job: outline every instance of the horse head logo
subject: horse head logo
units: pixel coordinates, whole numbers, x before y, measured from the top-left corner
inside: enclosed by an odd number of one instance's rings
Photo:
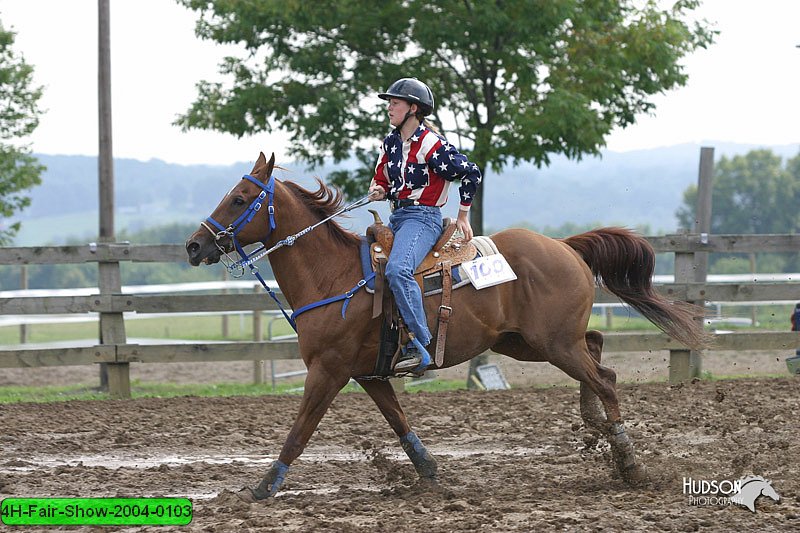
[[[748,508],[751,512],[755,513],[755,502],[758,497],[762,495],[766,496],[775,501],[780,501],[780,496],[773,488],[770,481],[760,476],[748,476],[739,480],[740,488],[737,492],[730,495],[731,502]]]

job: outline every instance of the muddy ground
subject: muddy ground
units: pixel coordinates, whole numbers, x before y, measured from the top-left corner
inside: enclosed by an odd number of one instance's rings
[[[628,487],[612,470],[608,448],[581,425],[576,387],[523,388],[518,373],[508,376],[516,388],[508,391],[401,394],[401,401],[417,434],[439,461],[440,485],[420,487],[414,470],[388,426],[365,394],[343,394],[337,398],[302,456],[291,468],[282,492],[268,503],[250,505],[240,502],[234,492],[259,480],[279,451],[300,403],[297,396],[204,399],[191,398],[0,405],[0,497],[186,496],[194,499],[194,521],[187,527],[120,528],[124,531],[193,532],[264,531],[412,532],[585,530],[768,531],[800,530],[800,378],[701,381],[679,385],[638,382],[634,369],[632,382],[619,384],[622,409],[641,461],[647,466],[650,478],[642,487]],[[736,480],[750,473],[768,478],[781,498],[779,503],[761,495],[754,513],[740,506],[692,505],[683,490],[683,480]],[[0,383],[56,379],[43,372],[1,372]],[[662,354],[650,354],[641,369],[658,362],[663,376]],[[203,368],[219,377],[234,370],[207,364]],[[550,370],[534,364],[527,375],[542,378]],[[237,367],[247,380],[252,364]],[[172,366],[185,380],[189,368]],[[771,356],[753,367],[769,368]],[[624,374],[637,365],[628,360]],[[156,372],[154,366],[135,371]]]

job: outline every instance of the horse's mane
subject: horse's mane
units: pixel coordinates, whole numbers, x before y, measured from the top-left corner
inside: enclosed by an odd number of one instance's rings
[[[751,482],[761,482],[770,483],[770,481],[761,476],[752,475],[748,475],[740,480],[742,488],[746,485]]]
[[[319,188],[312,192],[291,181],[284,181],[283,184],[321,220],[333,214],[344,206],[344,197],[342,192],[337,188],[330,187],[323,182],[319,178],[315,178]],[[332,238],[344,245],[353,246],[360,244],[360,236],[344,229],[336,220],[332,219],[325,224]]]

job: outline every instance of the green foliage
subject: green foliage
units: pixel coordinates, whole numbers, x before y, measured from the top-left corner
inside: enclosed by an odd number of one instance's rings
[[[143,229],[135,232],[123,231],[118,234],[117,241],[130,241],[139,244],[159,244],[182,243],[186,241],[187,237],[193,233],[198,227],[198,223],[172,223]]]
[[[796,233],[800,228],[800,155],[790,160],[784,166],[781,158],[769,150],[754,150],[744,155],[731,158],[722,157],[716,164],[713,179],[711,233],[747,234]],[[684,204],[676,214],[684,228],[694,228],[697,196],[697,186],[691,186],[684,193]]]
[[[355,149],[355,156],[360,165],[358,168],[352,170],[344,169],[340,169],[330,172],[327,176],[327,182],[341,189],[346,198],[353,200],[360,198],[365,194],[366,186],[371,175],[368,176],[370,169],[374,168],[375,163],[373,154],[362,148]]]
[[[782,159],[770,150],[754,150],[742,156],[722,157],[716,164],[713,178],[711,234],[773,234],[798,233],[800,227],[800,154],[784,163]],[[778,256],[774,254],[760,254],[757,260],[756,270],[760,272],[784,272],[800,270],[800,258],[797,254]],[[750,272],[749,260],[744,256],[712,256],[712,273]],[[675,213],[684,228],[694,228],[698,189],[694,184],[684,192],[684,205]],[[746,270],[736,260],[747,265]]]
[[[240,135],[282,129],[292,134],[292,155],[318,165],[328,154],[338,162],[349,156],[357,145],[375,152],[388,127],[383,105],[373,96],[397,78],[411,75],[427,82],[435,92],[437,107],[434,122],[447,125],[478,165],[499,171],[506,163],[525,160],[547,165],[550,154],[564,154],[572,158],[598,153],[611,129],[631,124],[637,114],[652,110],[651,96],[685,84],[687,77],[679,61],[694,49],[710,44],[714,35],[702,22],[691,24],[685,20],[698,1],[680,0],[670,10],[661,10],[653,0],[642,5],[632,0],[544,0],[478,1],[416,0],[381,2],[358,0],[231,2],[227,0],[179,0],[184,5],[199,12],[198,36],[222,43],[243,43],[243,57],[227,57],[219,69],[231,79],[227,84],[200,81],[197,100],[177,122],[184,128],[214,129]],[[472,214],[476,232],[482,233],[481,199],[479,195]],[[365,183],[372,173],[371,164],[349,177]]]
[[[714,262],[712,272],[714,274],[745,274],[751,272],[750,264],[746,257],[740,255],[738,256],[722,258]]]
[[[30,204],[30,199],[24,192],[40,183],[40,175],[44,169],[31,154],[28,145],[20,144],[19,140],[31,134],[38,125],[39,108],[38,103],[42,93],[42,88],[33,86],[33,69],[13,49],[15,33],[6,31],[0,21],[0,220],[9,218]],[[0,225],[0,245],[8,244],[19,228],[18,222],[6,227]]]

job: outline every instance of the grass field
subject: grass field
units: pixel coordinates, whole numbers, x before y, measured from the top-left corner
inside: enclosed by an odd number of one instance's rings
[[[218,315],[184,316],[175,316],[152,318],[133,319],[125,321],[126,336],[131,337],[176,340],[211,341],[232,340],[253,340],[253,323],[251,314],[227,315],[229,336],[223,336],[223,318]],[[47,324],[33,324],[27,326],[29,343],[42,343],[89,339],[98,339],[98,321],[86,322]],[[268,338],[269,324],[272,322],[272,336],[279,336],[294,333],[290,325],[281,317],[273,321],[271,315],[263,315],[264,338]],[[18,344],[20,336],[19,326],[0,327],[0,344],[7,345]]]
[[[303,380],[297,380],[281,383],[273,390],[270,384],[215,383],[209,384],[142,383],[137,381],[131,381],[132,398],[144,398],[149,397],[164,398],[190,396],[199,397],[279,395],[290,394],[302,394]],[[107,399],[109,395],[94,388],[88,388],[84,386],[54,386],[36,387],[2,386],[0,390],[0,403],[69,401],[70,400],[92,400]],[[434,392],[467,388],[463,380],[446,380],[436,379],[407,386],[407,392]],[[341,392],[365,392],[359,385],[352,381]]]

